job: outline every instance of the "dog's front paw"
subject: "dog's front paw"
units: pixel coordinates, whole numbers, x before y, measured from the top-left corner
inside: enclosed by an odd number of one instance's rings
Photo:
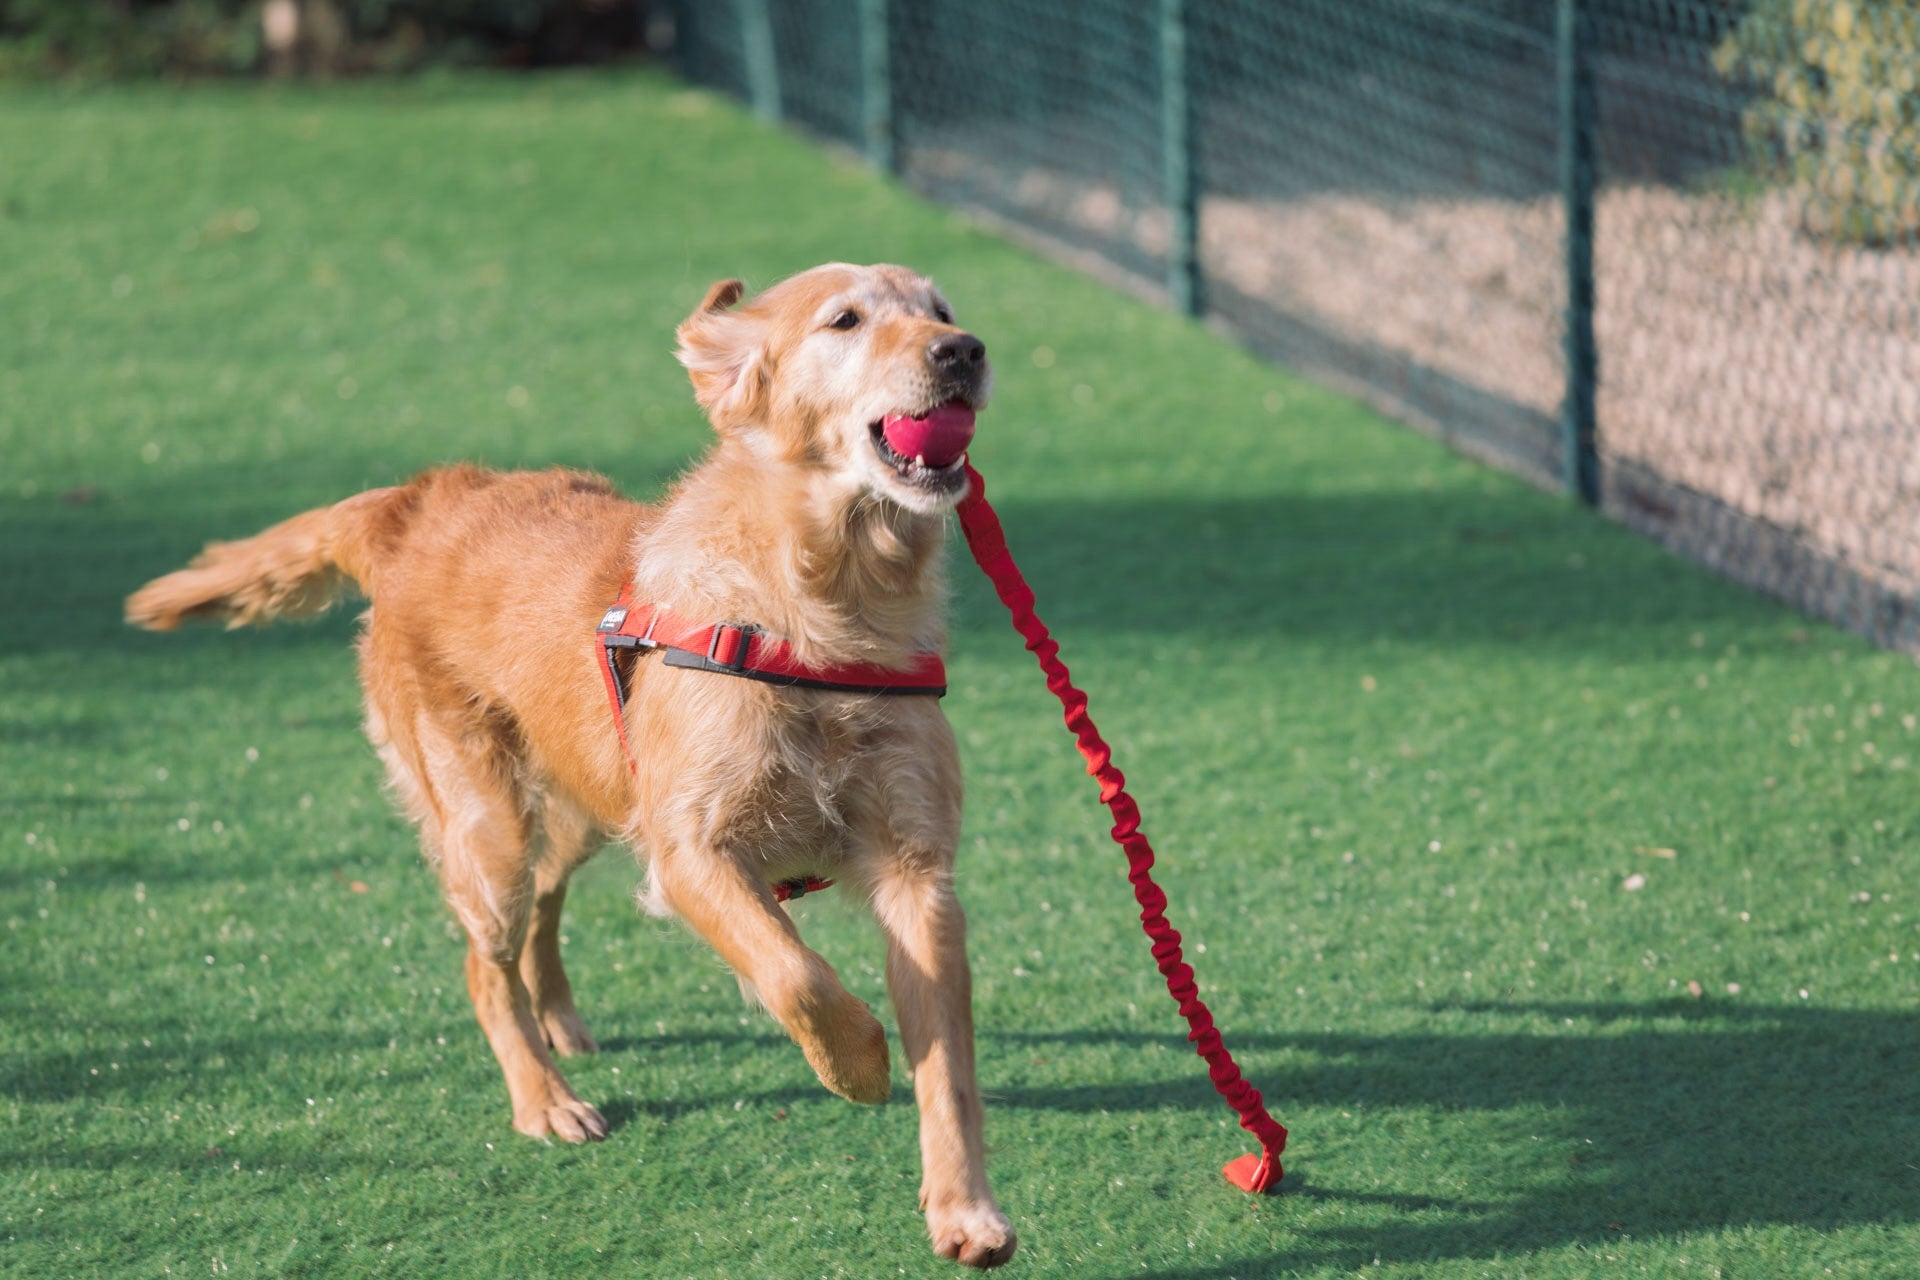
[[[1018,1241],[1009,1221],[991,1200],[981,1202],[961,1202],[944,1208],[931,1206],[927,1209],[927,1219],[934,1250],[938,1255],[981,1270],[997,1267],[1012,1259]]]
[[[891,1090],[890,1057],[884,1030],[864,1003],[850,997],[837,1026],[802,1045],[809,1062],[824,1085],[838,1095],[856,1103],[878,1103],[887,1100]]]
[[[524,1113],[515,1113],[514,1129],[534,1138],[556,1138],[562,1141],[575,1144],[603,1140],[611,1128],[598,1110],[590,1104],[577,1098],[555,1099],[548,1105],[528,1108]]]

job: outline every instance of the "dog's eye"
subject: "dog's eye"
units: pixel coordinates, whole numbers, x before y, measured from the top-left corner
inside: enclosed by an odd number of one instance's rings
[[[850,330],[858,326],[861,318],[857,312],[850,310],[846,310],[836,315],[829,323],[829,327],[836,330]]]
[[[953,315],[950,309],[944,305],[936,305],[934,308],[934,314],[939,321],[945,324],[953,324]]]

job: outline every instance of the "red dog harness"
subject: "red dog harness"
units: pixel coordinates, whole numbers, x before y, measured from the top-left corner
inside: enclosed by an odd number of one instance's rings
[[[637,776],[637,766],[625,724],[626,687],[619,663],[620,652],[659,649],[667,666],[741,677],[783,687],[882,696],[945,696],[945,666],[938,652],[920,652],[911,667],[903,671],[872,664],[811,666],[798,661],[789,642],[770,639],[756,625],[730,623],[702,624],[661,606],[633,603],[630,585],[625,586],[596,629],[601,672],[613,718],[630,771]],[[774,884],[775,899],[783,902],[830,886],[833,882],[809,876]]]

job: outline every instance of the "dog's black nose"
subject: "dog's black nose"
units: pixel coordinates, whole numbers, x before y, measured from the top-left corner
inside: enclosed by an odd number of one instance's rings
[[[974,335],[962,331],[940,335],[929,344],[928,357],[931,364],[941,372],[958,373],[969,372],[983,362],[986,354],[984,344]]]

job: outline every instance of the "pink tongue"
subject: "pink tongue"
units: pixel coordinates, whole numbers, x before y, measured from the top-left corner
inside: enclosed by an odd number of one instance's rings
[[[970,407],[960,402],[948,402],[920,418],[893,415],[883,419],[882,430],[889,446],[902,457],[923,459],[928,466],[941,467],[949,465],[964,454],[975,433],[975,411]]]

